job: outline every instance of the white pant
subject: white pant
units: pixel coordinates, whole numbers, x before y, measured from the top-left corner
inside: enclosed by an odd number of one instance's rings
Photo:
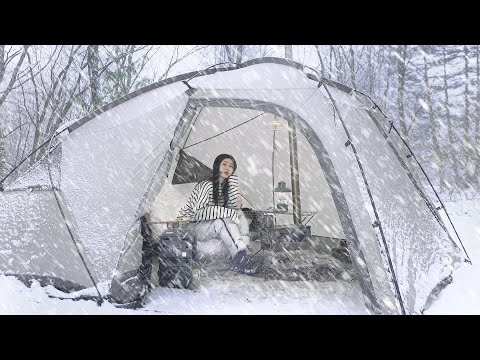
[[[229,218],[199,221],[198,223],[194,224],[197,241],[202,242],[217,238],[221,240],[228,250],[231,256],[233,256],[240,251],[245,250],[250,240],[248,229],[249,229],[248,222],[242,211],[238,211],[240,223],[238,225]]]

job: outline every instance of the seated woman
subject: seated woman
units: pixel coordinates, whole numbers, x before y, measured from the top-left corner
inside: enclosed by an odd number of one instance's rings
[[[238,190],[238,177],[233,174],[238,167],[232,155],[222,154],[216,157],[213,166],[212,177],[197,184],[188,198],[185,205],[180,209],[178,219],[195,221],[194,225],[197,241],[205,241],[215,238],[220,238],[230,253],[231,257],[231,267],[233,271],[251,275],[255,274],[260,270],[260,266],[250,257],[246,253],[246,246],[250,239],[248,235],[248,225],[240,208],[242,200]]]

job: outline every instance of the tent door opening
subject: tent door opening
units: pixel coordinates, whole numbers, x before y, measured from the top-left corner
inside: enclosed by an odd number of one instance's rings
[[[154,217],[162,219],[174,219],[196,183],[211,177],[211,167],[216,156],[221,153],[228,153],[235,157],[238,165],[237,173],[241,183],[240,192],[244,198],[243,211],[250,222],[251,250],[259,256],[285,258],[294,267],[300,258],[306,263],[319,256],[323,257],[320,266],[328,266],[333,278],[340,272],[338,264],[329,256],[331,249],[337,247],[345,238],[340,220],[322,169],[309,142],[301,132],[297,132],[294,123],[271,113],[250,109],[223,107],[205,108],[198,111],[183,139],[179,141],[182,146],[170,170],[168,178],[154,203]],[[291,255],[286,251],[295,251]],[[164,226],[159,232],[166,230]]]

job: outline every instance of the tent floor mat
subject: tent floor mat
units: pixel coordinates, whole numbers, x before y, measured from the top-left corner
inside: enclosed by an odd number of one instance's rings
[[[314,280],[312,281],[356,280],[356,275],[351,264],[342,262],[336,259],[329,254],[321,254],[307,250],[297,250],[277,252],[272,252],[265,250],[261,250],[252,257],[262,266],[263,270],[255,276],[267,280],[302,281]],[[198,261],[194,269],[194,284],[200,282],[202,278],[216,277],[228,274],[233,272],[229,268],[229,261],[226,255],[214,256],[204,257]]]
[[[301,281],[309,280],[324,281],[330,281],[338,279],[345,280],[355,280],[355,274],[351,265],[341,262],[328,254],[319,254],[310,250],[296,250],[277,252],[274,253],[261,250],[256,256],[263,265],[264,269],[259,276],[272,280]]]

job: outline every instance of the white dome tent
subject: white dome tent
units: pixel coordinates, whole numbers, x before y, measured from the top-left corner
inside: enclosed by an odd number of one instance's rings
[[[108,300],[120,304],[132,302],[140,294],[139,273],[142,257],[142,241],[139,217],[154,210],[159,218],[173,220],[198,178],[179,180],[183,159],[194,159],[199,169],[209,167],[217,155],[224,152],[232,154],[237,160],[241,193],[256,209],[272,205],[272,186],[283,179],[290,188],[291,171],[288,144],[288,126],[294,126],[297,132],[300,203],[303,209],[316,213],[309,222],[314,239],[345,239],[368,308],[374,313],[391,314],[411,314],[424,312],[433,289],[439,287],[466,258],[449,233],[438,212],[438,205],[427,196],[412,173],[417,164],[407,159],[411,154],[382,112],[367,96],[333,81],[318,78],[298,63],[280,58],[261,58],[233,66],[212,68],[171,78],[139,90],[59,129],[50,145],[50,152],[26,174],[7,186],[1,194],[0,238],[0,272],[24,279],[41,279],[66,291],[88,288],[98,282],[110,282]],[[273,118],[282,126],[276,130],[278,152],[272,158]]]

